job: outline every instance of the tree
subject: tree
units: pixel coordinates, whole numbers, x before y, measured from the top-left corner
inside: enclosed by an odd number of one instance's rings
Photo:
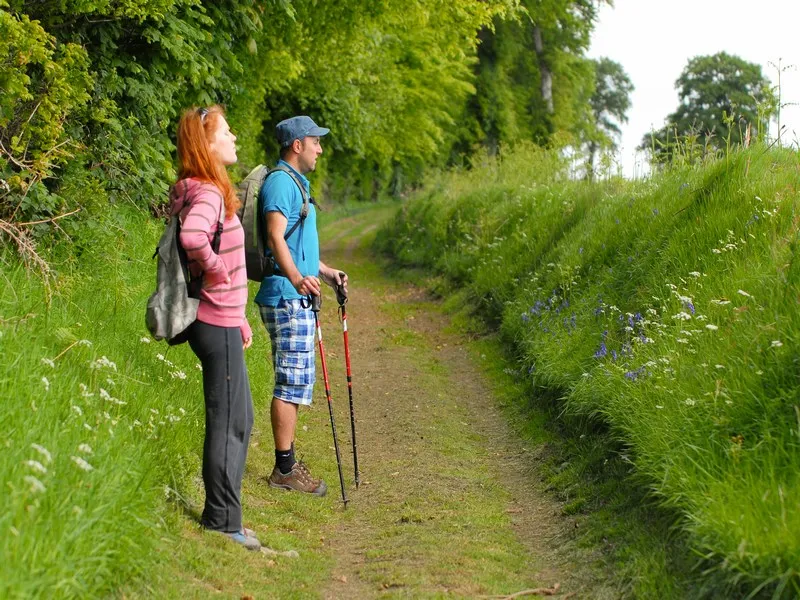
[[[654,133],[645,135],[639,149],[652,151],[654,161],[661,162],[670,160],[679,149],[684,156],[703,155],[743,143],[749,137],[762,136],[766,134],[770,117],[776,102],[768,81],[763,75],[760,66],[724,52],[709,56],[697,56],[690,60],[675,85],[679,93],[680,104],[674,113],[669,115],[666,125]]]
[[[627,122],[627,112],[631,104],[630,95],[634,87],[627,74],[619,63],[605,57],[598,60],[592,61],[595,75],[595,89],[589,101],[594,119],[594,130],[589,137],[587,145],[588,154],[587,165],[587,178],[592,179],[594,174],[594,165],[596,153],[600,148],[605,147],[615,150],[617,146],[617,138],[622,134],[619,124]]]

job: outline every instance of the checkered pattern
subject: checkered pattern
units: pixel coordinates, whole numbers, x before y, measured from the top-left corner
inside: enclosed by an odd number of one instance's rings
[[[301,299],[291,300],[282,299],[276,307],[259,305],[261,317],[270,336],[272,351],[272,358],[275,374],[275,384],[273,396],[287,402],[306,405],[312,402],[313,385],[315,381],[315,360],[314,343],[315,321],[312,311],[301,306]]]

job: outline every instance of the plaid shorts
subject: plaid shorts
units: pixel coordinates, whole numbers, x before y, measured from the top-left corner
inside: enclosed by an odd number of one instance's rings
[[[275,377],[274,397],[295,404],[308,405],[312,403],[313,386],[315,381],[315,359],[314,344],[315,322],[312,310],[301,307],[299,299],[287,300],[282,298],[277,307],[259,305],[261,318],[270,336]]]

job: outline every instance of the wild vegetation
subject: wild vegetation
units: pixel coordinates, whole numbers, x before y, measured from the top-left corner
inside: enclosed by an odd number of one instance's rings
[[[757,147],[699,166],[678,168],[644,181],[612,180],[592,185],[568,180],[558,152],[524,147],[473,171],[454,174],[406,206],[382,235],[383,248],[405,264],[422,265],[446,275],[466,303],[498,327],[519,356],[520,369],[544,396],[557,398],[564,411],[589,417],[605,425],[640,478],[665,507],[678,515],[678,524],[699,557],[697,593],[792,596],[800,592],[798,526],[800,402],[798,372],[798,303],[797,226],[798,194],[797,153]]]
[[[667,128],[645,141],[672,168],[647,181],[623,182],[594,164],[595,153],[614,146],[617,123],[624,121],[632,85],[618,64],[584,57],[598,7],[592,0],[344,1],[322,5],[312,0],[198,2],[194,0],[0,0],[0,273],[5,281],[0,297],[1,390],[0,421],[6,424],[0,473],[5,502],[0,518],[0,596],[102,597],[149,570],[160,532],[173,527],[166,500],[183,493],[188,475],[198,469],[200,375],[187,348],[165,352],[143,338],[142,303],[153,284],[150,257],[161,226],[147,217],[160,211],[174,176],[174,126],[181,109],[223,102],[238,140],[241,172],[276,155],[271,127],[288,114],[307,113],[332,130],[314,182],[325,198],[337,202],[403,195],[428,182],[383,234],[383,248],[401,262],[436,269],[462,290],[460,294],[513,345],[528,381],[566,411],[596,421],[655,497],[679,518],[680,535],[701,558],[696,594],[799,594],[797,442],[800,430],[797,353],[797,155],[759,144],[778,101],[753,65],[725,55],[696,58],[679,81],[685,101]],[[573,181],[561,153],[565,147],[587,154],[585,174],[599,183]],[[725,98],[721,104],[705,102],[705,93]]]

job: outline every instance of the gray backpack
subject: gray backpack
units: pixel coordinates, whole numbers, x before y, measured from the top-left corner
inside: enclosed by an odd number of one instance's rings
[[[314,198],[310,198],[305,188],[290,169],[280,165],[270,169],[263,165],[259,165],[252,170],[239,186],[238,194],[241,204],[238,214],[244,231],[244,245],[247,276],[249,280],[260,282],[266,277],[280,274],[273,256],[267,250],[265,224],[259,204],[260,189],[270,174],[280,171],[288,174],[300,190],[303,202],[299,218],[291,228],[283,235],[286,241],[294,232],[298,226],[302,226],[309,212],[309,203],[314,203]]]
[[[199,294],[203,276],[191,279],[186,252],[179,242],[180,226],[179,212],[171,216],[152,258],[157,258],[157,286],[147,303],[145,319],[147,328],[156,340],[167,340],[169,345],[180,344],[188,340],[188,328],[196,320],[199,303]],[[217,226],[212,243],[212,250],[218,255],[225,210],[221,210]]]

